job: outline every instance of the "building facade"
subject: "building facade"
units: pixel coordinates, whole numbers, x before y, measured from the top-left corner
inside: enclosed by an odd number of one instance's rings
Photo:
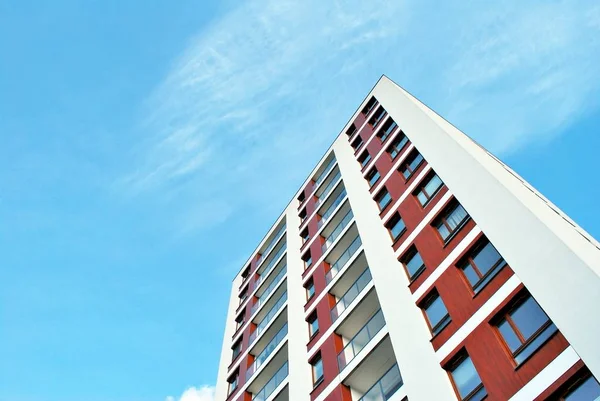
[[[600,244],[502,162],[386,77],[380,79],[233,281],[215,400],[247,401],[494,400],[596,400],[600,392]]]

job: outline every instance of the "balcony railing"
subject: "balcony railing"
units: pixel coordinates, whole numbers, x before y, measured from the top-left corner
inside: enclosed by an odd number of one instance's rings
[[[261,306],[271,293],[277,286],[279,282],[285,275],[287,271],[287,266],[284,266],[271,283],[266,289],[257,301],[251,308],[251,315]]]
[[[330,270],[327,272],[326,277],[327,284],[329,284],[333,278],[337,275],[339,271],[348,261],[356,252],[362,244],[360,237],[361,236],[357,236],[357,237],[348,247],[344,252],[337,260],[336,262],[332,264]]]
[[[333,167],[336,162],[336,158],[332,158],[332,159],[320,175],[315,181],[314,188],[318,187],[323,181],[327,176]]]
[[[341,177],[341,175],[339,171],[338,171],[334,177],[332,179],[327,186],[322,192],[318,199],[316,200],[315,204],[315,208],[317,208],[320,206],[333,190],[336,185]]]
[[[380,378],[378,382],[373,385],[358,401],[385,401],[390,399],[402,385],[403,383],[398,366],[395,364]]]
[[[246,381],[248,381],[252,376],[260,367],[273,352],[286,336],[288,331],[287,330],[287,324],[285,324],[274,337],[265,348],[255,359],[252,365],[248,369],[246,373]]]
[[[365,287],[371,282],[372,278],[371,274],[369,269],[367,268],[358,278],[353,284],[346,292],[338,301],[331,311],[332,322],[335,322],[337,319],[356,298]]]
[[[338,355],[338,364],[340,372],[343,370],[386,324],[381,310],[378,310],[376,314],[372,316],[366,324],[355,335]]]
[[[269,254],[273,248],[278,242],[279,239],[282,234],[286,229],[286,225],[283,225],[278,232],[274,235],[272,240],[264,251],[261,255],[257,261],[256,265],[259,266]]]
[[[321,219],[318,222],[318,226],[319,228],[327,222],[327,221],[331,216],[338,205],[344,200],[346,196],[346,192],[344,188],[339,195],[336,198],[325,212],[321,215]]]
[[[286,302],[287,298],[287,292],[284,292],[282,295],[273,306],[266,315],[257,326],[255,331],[250,335],[249,342],[250,346],[254,342],[259,335],[263,332],[266,327],[274,317],[278,311],[281,307]]]
[[[322,246],[322,252],[324,253],[331,244],[338,238],[341,233],[348,225],[353,218],[353,214],[351,209],[338,224],[330,234],[325,240],[324,244]]]
[[[287,361],[274,375],[265,385],[260,391],[253,396],[252,401],[264,401],[268,399],[281,383],[285,380],[288,375],[288,366]]]
[[[275,266],[276,263],[284,252],[285,252],[287,248],[287,244],[283,244],[283,245],[272,258],[269,263],[263,271],[261,275],[258,277],[254,288],[258,288],[258,287],[264,280]]]

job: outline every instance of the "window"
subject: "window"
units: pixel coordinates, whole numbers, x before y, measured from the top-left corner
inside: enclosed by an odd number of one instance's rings
[[[305,192],[303,192],[305,191],[301,192],[297,199],[298,199],[299,203],[301,204],[305,201],[306,195],[305,197]]]
[[[315,387],[323,381],[323,373],[324,375],[323,366],[321,355],[319,352],[310,362],[312,368],[313,384]]]
[[[548,340],[553,334],[557,332],[557,328],[533,298],[529,295],[519,300],[502,318],[496,326],[501,334],[506,344],[517,364],[520,364],[530,356]]]
[[[310,238],[308,228],[305,228],[301,233],[302,243],[305,244]]]
[[[299,216],[301,220],[301,224],[303,224],[307,216],[307,212],[305,207],[299,214]]]
[[[308,252],[304,254],[302,258],[304,262],[305,266],[305,269],[309,268],[312,264],[312,260],[310,251],[308,251]]]
[[[411,153],[407,159],[403,162],[399,169],[404,178],[408,180],[418,168],[424,160],[422,156],[419,152],[415,151],[415,152]]]
[[[396,122],[391,118],[389,118],[382,127],[380,131],[378,133],[378,137],[380,138],[381,142],[384,142],[395,129],[397,126]]]
[[[241,340],[238,340],[234,345],[232,349],[232,360],[235,360],[237,357],[241,352],[241,344],[242,346]]]
[[[421,205],[421,206],[425,206],[437,193],[443,185],[443,183],[437,174],[433,174],[425,179],[420,185],[416,195]]]
[[[376,168],[372,168],[368,173],[366,177],[371,187],[373,187],[380,177],[380,175],[377,169]]]
[[[404,147],[408,141],[407,137],[402,133],[401,133],[392,141],[391,145],[387,148],[387,152],[389,153],[391,158],[394,159],[398,156],[400,152]]]
[[[240,298],[239,305],[243,304],[243,303],[248,297],[248,286],[246,286],[242,291]]]
[[[484,399],[487,395],[485,388],[471,359],[466,353],[462,353],[449,365],[448,370],[452,379],[452,381],[459,395],[461,400],[478,401]]]
[[[362,145],[363,141],[361,136],[358,136],[352,143],[351,145],[356,152],[360,147]]]
[[[236,390],[238,386],[239,377],[239,373],[237,370],[228,380],[229,385],[228,394],[229,395],[230,395]]]
[[[346,132],[346,133],[349,138],[353,136],[357,131],[357,129],[354,123],[353,122]]]
[[[386,224],[386,227],[389,231],[394,241],[400,237],[406,230],[406,227],[400,215],[396,212],[392,217]]]
[[[308,280],[305,286],[306,291],[307,295],[307,300],[309,300],[314,296],[315,292],[314,282],[313,282],[312,278]]]
[[[469,216],[464,209],[459,203],[455,203],[450,208],[445,211],[441,217],[436,220],[435,226],[442,239],[446,242],[461,228],[464,222],[466,222]]]
[[[377,103],[377,101],[375,97],[371,97],[361,112],[364,115],[368,115],[373,108],[374,108]]]
[[[311,338],[315,336],[318,332],[319,330],[319,326],[318,319],[316,311],[310,315],[308,319],[309,327],[309,331]]]
[[[404,266],[408,274],[409,279],[413,279],[426,268],[421,256],[414,245],[408,250],[408,252],[401,258],[401,262]]]
[[[596,400],[600,399],[600,384],[591,374],[582,380],[578,380],[575,384],[569,388],[564,396],[560,398],[560,400],[569,401],[583,401]]]
[[[459,266],[475,292],[489,282],[506,264],[503,258],[489,241],[487,239],[477,244],[469,253]]]
[[[385,114],[385,111],[383,107],[379,107],[375,113],[369,121],[369,124],[374,128],[376,127],[383,118]]]
[[[430,326],[431,331],[434,336],[440,332],[451,320],[444,303],[436,290],[426,298],[421,307],[425,313]]]
[[[390,195],[386,188],[385,187],[376,195],[375,199],[378,204],[380,210],[382,211],[390,204],[392,200]]]
[[[244,324],[244,311],[242,311],[236,318],[236,331],[240,329]]]
[[[242,271],[241,276],[244,282],[248,277],[250,272],[251,266],[250,264]]]
[[[358,160],[359,162],[364,169],[371,159],[371,157],[367,150],[359,156]]]

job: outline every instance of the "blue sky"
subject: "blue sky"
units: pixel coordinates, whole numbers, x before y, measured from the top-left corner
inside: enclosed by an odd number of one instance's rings
[[[385,73],[497,154],[596,237],[600,237],[600,218],[597,212],[600,129],[600,7],[596,1],[528,1],[487,2],[357,1],[280,0],[218,1],[95,1],[57,0],[46,2],[8,0],[0,3],[0,373],[0,401],[207,401],[214,385],[231,279],[380,75]]]

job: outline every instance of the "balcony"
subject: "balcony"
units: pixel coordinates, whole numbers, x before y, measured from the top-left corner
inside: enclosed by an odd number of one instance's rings
[[[319,175],[314,181],[314,187],[316,188],[326,179],[329,174],[329,173],[333,168],[336,163],[336,161],[335,157],[332,157],[328,164],[324,167],[322,171]]]
[[[275,254],[270,257],[268,263],[262,271],[256,281],[255,288],[259,287],[260,285],[265,279],[269,274],[274,267],[277,266],[280,261],[281,256],[287,251],[286,243],[283,243],[278,249]]]
[[[329,219],[336,210],[337,206],[343,202],[346,198],[346,193],[345,189],[342,185],[341,188],[337,193],[337,194],[329,204],[326,209],[321,215],[321,219],[318,222],[318,228],[322,227]]]
[[[259,258],[256,263],[257,266],[261,266],[260,265],[269,254],[271,251],[277,244],[282,237],[285,232],[286,228],[286,227],[285,223],[281,228],[279,228],[277,232],[271,236],[271,240],[268,245],[262,253],[261,251],[261,255]]]
[[[288,375],[288,365],[286,361],[262,388],[258,392],[253,395],[252,400],[255,401],[265,401],[269,399],[276,391],[287,377]]]
[[[274,336],[272,339],[258,355],[256,356],[254,361],[251,366],[247,368],[246,375],[246,381],[248,382],[253,375],[263,364],[272,354],[283,341],[286,337],[288,332],[287,329],[287,322]]]
[[[335,322],[337,319],[358,296],[369,284],[372,280],[371,274],[369,269],[363,265],[356,264],[353,268],[349,269],[345,275],[350,279],[356,277],[355,275],[359,270],[363,270],[359,277],[353,282],[349,288],[346,288],[347,284],[340,280],[330,292],[334,295],[336,292],[345,287],[345,291],[342,296],[338,298],[336,305],[330,310],[332,322]],[[349,280],[343,280],[347,282]]]
[[[338,365],[340,372],[362,351],[381,330],[386,324],[382,311],[378,310],[345,346],[343,350],[338,355]]]
[[[286,302],[287,300],[287,291],[283,290],[282,294],[275,302],[271,307],[267,313],[261,318],[254,332],[251,333],[249,340],[249,344],[252,345],[257,338],[266,328]],[[257,319],[259,318],[257,315]]]
[[[330,253],[326,259],[336,259],[331,264],[330,270],[326,274],[326,281],[328,285],[338,273],[358,251],[362,244],[360,237],[357,233],[357,235],[350,244],[345,243],[347,242],[344,237],[338,244]],[[341,254],[337,255],[337,248],[345,249]],[[343,248],[344,244],[347,247]]]
[[[389,400],[400,388],[403,384],[402,378],[397,364],[394,364],[358,401],[368,401],[383,400],[381,401]]]
[[[333,243],[350,223],[353,219],[353,214],[351,210],[349,210],[333,229],[330,234],[326,236],[324,244],[322,246],[322,252],[324,253]]]
[[[331,177],[327,179],[327,184],[322,190],[318,190],[316,194],[318,198],[315,203],[315,207],[318,208],[327,198],[331,194],[333,190],[336,186],[341,180],[341,174],[339,170]]]
[[[279,286],[282,279],[286,276],[287,271],[287,267],[288,266],[284,265],[277,274],[270,282],[270,283],[260,295],[256,303],[252,306],[251,311],[252,316],[269,297],[272,292]]]

